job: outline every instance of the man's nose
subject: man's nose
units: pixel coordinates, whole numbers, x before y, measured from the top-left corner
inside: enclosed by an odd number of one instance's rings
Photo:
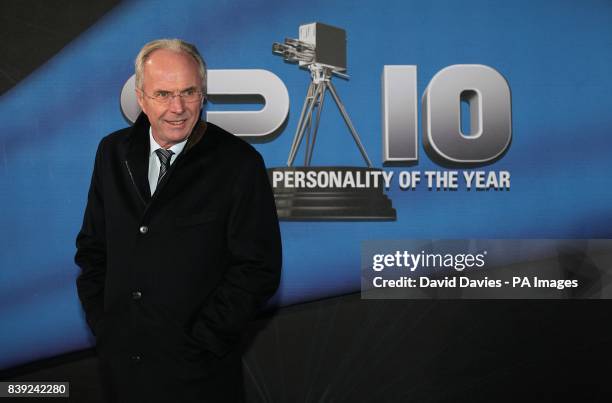
[[[183,112],[184,108],[184,101],[182,97],[180,95],[176,94],[177,95],[173,95],[170,101],[169,108],[171,112],[179,114]]]

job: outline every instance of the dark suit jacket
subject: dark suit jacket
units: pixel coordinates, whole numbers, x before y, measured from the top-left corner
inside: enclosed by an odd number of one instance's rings
[[[152,197],[148,187],[149,121],[142,113],[134,126],[111,134],[103,139],[98,148],[82,229],[78,235],[75,261],[82,270],[77,286],[88,324],[96,335],[102,382],[109,402],[161,402],[232,401],[240,399],[242,391],[241,358],[235,346],[246,324],[255,314],[259,305],[274,293],[279,283],[281,263],[281,243],[273,196],[261,156],[250,145],[210,123],[198,122],[183,151],[172,165]]]

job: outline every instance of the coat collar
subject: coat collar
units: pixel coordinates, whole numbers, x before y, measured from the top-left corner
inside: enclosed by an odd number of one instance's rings
[[[129,133],[126,160],[133,176],[136,185],[140,193],[147,202],[151,199],[150,188],[148,181],[149,157],[150,147],[149,134],[150,123],[146,115],[141,112]],[[183,158],[199,144],[201,143],[208,126],[206,122],[200,120],[196,124],[186,143],[185,147],[179,156]]]

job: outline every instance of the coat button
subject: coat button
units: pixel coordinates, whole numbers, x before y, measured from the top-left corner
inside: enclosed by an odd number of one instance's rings
[[[142,234],[146,234],[148,231],[148,227],[146,226],[141,226],[139,229],[140,233]]]
[[[132,294],[132,299],[137,300],[141,299],[142,295],[143,294],[139,291],[133,291]]]

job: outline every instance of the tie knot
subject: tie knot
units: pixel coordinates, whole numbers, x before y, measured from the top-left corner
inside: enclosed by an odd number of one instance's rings
[[[162,165],[167,165],[169,162],[171,157],[174,153],[173,151],[161,148],[160,148],[155,151]]]

